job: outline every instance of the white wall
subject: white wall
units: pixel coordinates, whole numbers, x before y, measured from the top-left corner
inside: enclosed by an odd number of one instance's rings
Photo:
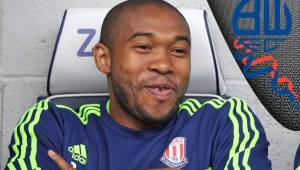
[[[0,169],[3,169],[8,156],[8,146],[13,129],[23,112],[29,107],[35,103],[37,96],[46,95],[46,77],[55,42],[56,37],[65,8],[84,7],[111,7],[121,1],[119,0],[70,0],[66,1],[56,0],[0,0],[0,131],[0,140],[1,148],[0,161],[1,159]],[[225,43],[219,29],[212,29],[214,43],[217,49],[218,55],[228,88],[228,95],[234,96],[238,96],[246,100],[260,119],[265,128],[270,143],[269,152],[270,158],[273,162],[273,169],[278,170],[285,170],[292,169],[294,156],[295,152],[300,140],[300,133],[287,130],[274,120],[261,104],[243,77],[228,48],[224,48]],[[204,0],[175,0],[170,2],[179,7],[208,8],[208,3]],[[217,24],[212,21],[211,24]]]

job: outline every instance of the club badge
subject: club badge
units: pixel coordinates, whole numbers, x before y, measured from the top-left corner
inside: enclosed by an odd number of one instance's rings
[[[163,155],[160,160],[165,164],[170,167],[173,168],[183,168],[188,162],[187,158],[186,157],[186,138],[184,137],[178,137],[174,138],[166,149]]]

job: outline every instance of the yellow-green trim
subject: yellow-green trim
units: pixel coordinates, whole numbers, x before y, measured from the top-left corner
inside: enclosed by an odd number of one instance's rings
[[[240,134],[239,129],[239,124],[234,123],[235,121],[233,117],[237,117],[233,115],[232,114],[231,120],[233,124],[234,134],[233,140],[233,144],[230,151],[229,158],[224,169],[227,170],[230,162],[232,161],[233,168],[234,170],[238,170],[240,169],[239,162],[239,157],[241,153],[243,153],[243,157],[241,165],[242,165],[243,169],[250,170],[251,168],[248,163],[249,157],[251,153],[251,149],[255,147],[257,142],[259,138],[259,132],[256,127],[254,118],[253,114],[249,111],[248,107],[245,101],[241,99],[235,98],[231,98],[230,101],[232,102],[231,107],[232,108],[235,100],[237,104],[235,108],[237,113],[242,120],[242,129],[244,138],[241,143],[237,142],[240,136],[236,134]],[[254,135],[251,139],[251,141],[248,147],[246,147],[246,146],[249,141],[250,137],[248,121],[250,122],[250,127],[251,131],[253,131]],[[231,115],[231,111],[230,109],[230,113]],[[239,148],[237,148],[238,146],[239,144]]]
[[[229,117],[233,125],[233,141],[232,146],[229,152],[229,158],[224,169],[224,170],[228,170],[228,167],[231,160],[232,160],[232,162],[234,170],[239,170],[238,161],[238,155],[235,155],[237,147],[238,147],[239,143],[239,136],[240,138],[239,129],[239,124],[237,119],[234,114],[234,110],[235,106],[233,99],[229,100],[230,106],[229,113]]]
[[[9,160],[7,165],[8,169],[12,170],[16,170],[15,163],[18,163],[21,169],[21,170],[32,169],[38,169],[36,170],[42,169],[38,166],[36,158],[37,148],[37,138],[35,134],[34,129],[35,125],[39,122],[41,115],[44,110],[48,110],[48,100],[43,100],[39,102],[34,106],[25,112],[25,113],[21,118],[17,125],[14,129],[13,138],[14,136],[14,143],[12,146],[12,148],[15,154],[14,157]],[[32,166],[28,168],[25,163],[25,158],[26,152],[30,152],[29,160],[30,162],[30,166]],[[28,131],[30,138],[31,139],[29,145],[27,142],[27,136],[26,132]],[[25,125],[27,125],[28,123],[28,129],[25,129]],[[19,138],[18,133],[19,131],[21,138],[22,139]],[[32,117],[34,117],[32,121],[30,121]]]
[[[248,162],[250,154],[251,154],[251,149],[255,147],[259,138],[260,134],[257,128],[256,127],[254,117],[252,113],[250,112],[246,103],[243,99],[242,101],[244,106],[244,109],[248,115],[250,119],[250,126],[252,130],[253,132],[254,130],[254,137],[253,137],[249,147],[245,149],[245,155],[244,153],[245,157],[244,155],[245,159],[245,162]],[[244,164],[244,159],[243,162]]]
[[[183,103],[179,104],[178,114],[183,110],[187,111],[190,116],[193,116],[194,114],[195,113],[204,106],[208,104],[218,109],[222,107],[225,102],[225,100],[223,99],[212,99],[207,101],[202,104],[196,99],[192,98],[186,99]]]
[[[110,113],[110,100],[108,100],[106,104],[106,110],[109,115]]]
[[[191,117],[200,109],[205,105],[209,105],[215,108],[215,109],[219,109],[223,107],[227,103],[231,104],[230,105],[228,116],[233,126],[233,138],[232,145],[230,149],[228,158],[224,170],[228,170],[230,164],[234,170],[239,170],[242,165],[243,169],[250,170],[251,168],[248,163],[251,152],[251,149],[255,147],[257,142],[259,138],[259,132],[256,127],[254,118],[253,114],[249,111],[248,107],[245,101],[241,99],[237,98],[231,98],[226,100],[224,99],[212,99],[207,101],[202,104],[196,99],[191,98],[186,100],[180,104],[178,112],[185,110]],[[242,152],[243,154],[242,162],[240,164],[239,159]],[[254,134],[252,138],[251,134]]]
[[[59,108],[68,110],[76,115],[82,123],[82,124],[87,125],[88,123],[88,119],[91,114],[93,114],[99,117],[101,116],[100,105],[101,104],[84,104],[86,105],[82,105],[79,109],[79,112],[76,112],[75,110],[68,106],[64,105],[55,105]]]

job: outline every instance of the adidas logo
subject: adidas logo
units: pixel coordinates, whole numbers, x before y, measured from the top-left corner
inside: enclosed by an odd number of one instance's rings
[[[83,165],[86,165],[87,161],[87,154],[85,145],[81,144],[77,144],[79,145],[76,145],[68,147],[68,151],[72,154],[72,159],[78,162]]]

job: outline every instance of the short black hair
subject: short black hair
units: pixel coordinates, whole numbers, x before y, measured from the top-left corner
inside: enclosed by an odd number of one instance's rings
[[[179,11],[177,8],[167,2],[163,0],[127,0],[115,6],[108,12],[103,21],[102,27],[101,30],[100,40],[99,42],[104,44],[105,45],[111,50],[113,43],[114,39],[113,36],[116,32],[117,23],[120,22],[120,18],[122,13],[128,11],[128,9],[134,9],[132,8],[142,7],[150,5],[156,6],[162,8],[164,7],[175,11],[183,20],[186,24],[189,30],[188,24],[185,18]]]

